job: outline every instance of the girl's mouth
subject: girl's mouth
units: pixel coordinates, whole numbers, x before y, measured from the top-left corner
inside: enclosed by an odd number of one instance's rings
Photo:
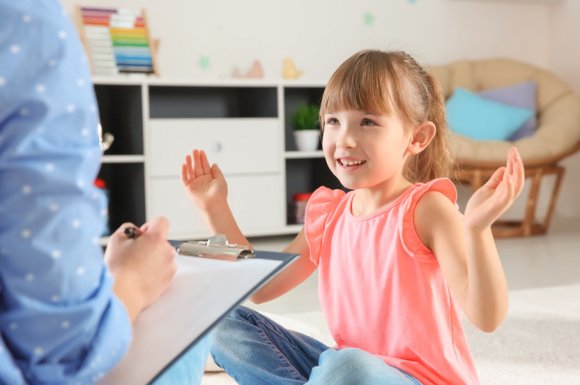
[[[364,160],[357,160],[341,158],[338,158],[337,161],[340,166],[348,169],[352,169],[360,166],[366,163],[366,161]]]

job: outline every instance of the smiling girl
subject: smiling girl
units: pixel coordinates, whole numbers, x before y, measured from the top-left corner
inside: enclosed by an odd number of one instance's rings
[[[318,268],[320,302],[336,346],[328,347],[316,340],[284,328],[258,313],[246,308],[238,308],[218,326],[212,351],[215,361],[241,384],[372,384],[475,385],[479,383],[462,325],[462,313],[480,330],[492,331],[503,321],[508,307],[507,283],[491,232],[491,225],[512,203],[521,192],[524,181],[523,164],[515,148],[511,149],[505,167],[501,167],[470,199],[463,215],[457,208],[455,186],[446,177],[452,163],[446,147],[446,128],[443,95],[434,79],[405,52],[362,51],[349,58],[332,75],[324,92],[320,112],[323,150],[329,169],[350,192],[320,187],[308,201],[304,228],[284,251],[301,254],[300,259],[258,291],[252,299],[258,303],[274,299],[300,284]],[[224,233],[233,243],[248,244],[236,223],[227,202],[227,185],[218,165],[210,166],[204,151],[193,150],[182,167],[182,180],[190,197],[204,211],[210,228],[216,233]]]

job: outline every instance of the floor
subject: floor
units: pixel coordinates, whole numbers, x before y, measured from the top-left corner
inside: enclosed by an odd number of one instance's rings
[[[499,239],[497,244],[511,291],[535,288],[561,286],[580,282],[580,218],[555,218],[548,234],[534,237],[509,239]],[[314,311],[320,309],[317,293],[317,278],[316,273],[300,285],[285,295],[269,303],[258,305],[248,303],[244,305],[264,311],[279,314]],[[250,240],[256,249],[281,250],[293,238],[289,237],[273,237],[269,238],[257,238]]]

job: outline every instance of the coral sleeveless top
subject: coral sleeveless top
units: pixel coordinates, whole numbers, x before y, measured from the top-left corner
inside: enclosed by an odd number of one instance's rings
[[[428,183],[412,185],[387,207],[365,217],[354,217],[351,209],[354,193],[320,187],[310,198],[306,211],[305,232],[310,251],[310,258],[319,268],[319,292],[321,305],[337,348],[353,347],[361,349],[381,358],[388,364],[412,375],[424,385],[479,385],[478,378],[461,323],[462,313],[451,294],[433,252],[422,243],[416,231],[414,223],[414,209],[423,195],[431,191],[442,193],[455,203],[457,194],[454,186],[449,179],[437,179]]]

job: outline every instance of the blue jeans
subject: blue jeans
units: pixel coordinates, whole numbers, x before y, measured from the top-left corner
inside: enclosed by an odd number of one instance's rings
[[[217,365],[221,367],[241,385],[296,385],[300,384],[317,385],[347,385],[351,384],[362,385],[421,385],[416,379],[404,372],[386,364],[380,359],[359,349],[348,348],[339,350],[333,349],[314,339],[297,332],[288,330],[255,311],[240,306],[227,316],[214,330],[211,353]]]
[[[191,348],[166,371],[158,378],[150,385],[196,385],[201,383],[201,378],[203,374],[206,361],[209,353],[211,334],[205,337]]]

